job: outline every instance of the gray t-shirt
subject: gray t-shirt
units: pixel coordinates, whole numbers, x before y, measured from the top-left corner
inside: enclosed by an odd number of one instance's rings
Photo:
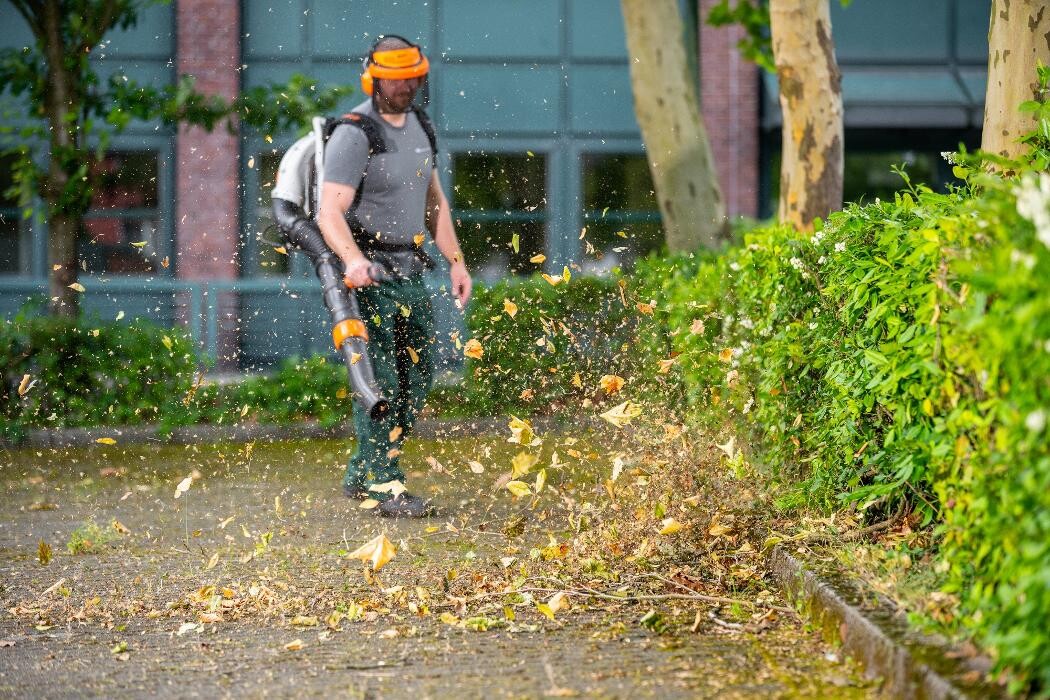
[[[429,140],[414,112],[407,114],[404,127],[394,127],[375,112],[370,99],[352,110],[370,117],[382,126],[387,152],[368,156],[368,139],[363,130],[353,125],[340,125],[334,131],[325,148],[324,181],[361,189],[360,201],[354,213],[364,229],[388,243],[411,244],[415,236],[424,231],[426,196],[434,166]]]

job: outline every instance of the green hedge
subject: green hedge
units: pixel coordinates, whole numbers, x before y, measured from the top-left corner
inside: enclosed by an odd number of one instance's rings
[[[811,235],[776,226],[751,232],[741,245],[716,258],[650,259],[641,266],[644,294],[658,298],[656,333],[680,353],[676,366],[694,416],[707,421],[735,420],[751,434],[769,471],[789,488],[792,498],[834,506],[858,500],[873,513],[889,513],[905,502],[937,525],[951,592],[960,597],[967,621],[1008,668],[1050,690],[1050,459],[1047,423],[1050,399],[1050,175],[1026,175],[1031,201],[1046,217],[1041,241],[1032,222],[1018,213],[1018,180],[971,174],[962,167],[956,173],[971,176],[967,186],[944,195],[910,184],[891,201],[847,206]]]
[[[26,426],[49,427],[135,424],[158,420],[190,388],[197,362],[190,341],[181,331],[163,328],[144,322],[124,323],[31,316],[24,313],[0,323],[0,405],[6,438],[17,438]]]
[[[478,412],[487,414],[548,412],[569,401],[577,401],[592,393],[602,375],[625,373],[632,361],[632,353],[628,351],[635,337],[635,313],[628,313],[617,279],[577,278],[554,286],[539,276],[527,279],[511,279],[477,290],[466,321],[470,336],[481,343],[485,353],[480,359],[467,361],[466,388],[469,402]],[[507,301],[517,308],[513,316],[507,311]]]

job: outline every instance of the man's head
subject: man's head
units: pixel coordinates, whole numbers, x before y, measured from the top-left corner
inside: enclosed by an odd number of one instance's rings
[[[389,113],[401,113],[409,110],[418,90],[424,83],[429,67],[429,63],[418,46],[401,37],[393,35],[382,37],[373,47],[365,61],[365,71],[362,76],[362,87],[366,93],[371,94],[379,111]]]

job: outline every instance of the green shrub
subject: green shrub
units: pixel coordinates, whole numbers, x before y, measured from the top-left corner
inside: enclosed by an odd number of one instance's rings
[[[191,384],[197,360],[190,341],[181,330],[162,328],[143,321],[127,324],[86,319],[75,320],[53,317],[32,317],[24,313],[0,323],[0,405],[7,435],[15,438],[20,428],[134,424],[155,420],[185,393]]]
[[[466,369],[466,389],[472,403],[480,412],[491,414],[547,411],[572,397],[581,398],[593,392],[602,375],[623,373],[631,365],[633,355],[629,350],[635,338],[634,312],[628,313],[617,279],[573,278],[554,287],[540,276],[527,279],[511,279],[477,290],[466,322],[471,336],[482,344],[485,353],[480,359],[468,361]],[[505,300],[517,307],[513,318],[505,308]]]
[[[1030,208],[1044,209],[1044,241],[1038,238],[1033,223],[1018,213],[1018,181],[957,169],[971,179],[966,186],[944,195],[910,185],[891,201],[849,206],[808,235],[780,226],[746,234],[744,243],[716,259],[648,260],[640,266],[645,291],[657,299],[656,329],[679,354],[676,365],[692,414],[710,422],[736,421],[749,432],[767,469],[799,498],[828,507],[856,501],[876,518],[903,505],[916,509],[942,533],[940,558],[971,626],[998,655],[1001,665],[1050,688],[1050,523],[1050,456],[1046,424],[1050,406],[1050,175],[1027,175]]]

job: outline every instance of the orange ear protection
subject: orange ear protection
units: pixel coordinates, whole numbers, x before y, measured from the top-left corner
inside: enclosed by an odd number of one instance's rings
[[[375,47],[379,42],[375,44],[364,61],[361,79],[362,90],[369,95],[373,94],[375,79],[408,79],[425,76],[429,70],[429,61],[423,54],[419,46],[397,35],[387,35],[379,39],[390,37],[400,38],[411,45],[407,47],[376,52]]]

